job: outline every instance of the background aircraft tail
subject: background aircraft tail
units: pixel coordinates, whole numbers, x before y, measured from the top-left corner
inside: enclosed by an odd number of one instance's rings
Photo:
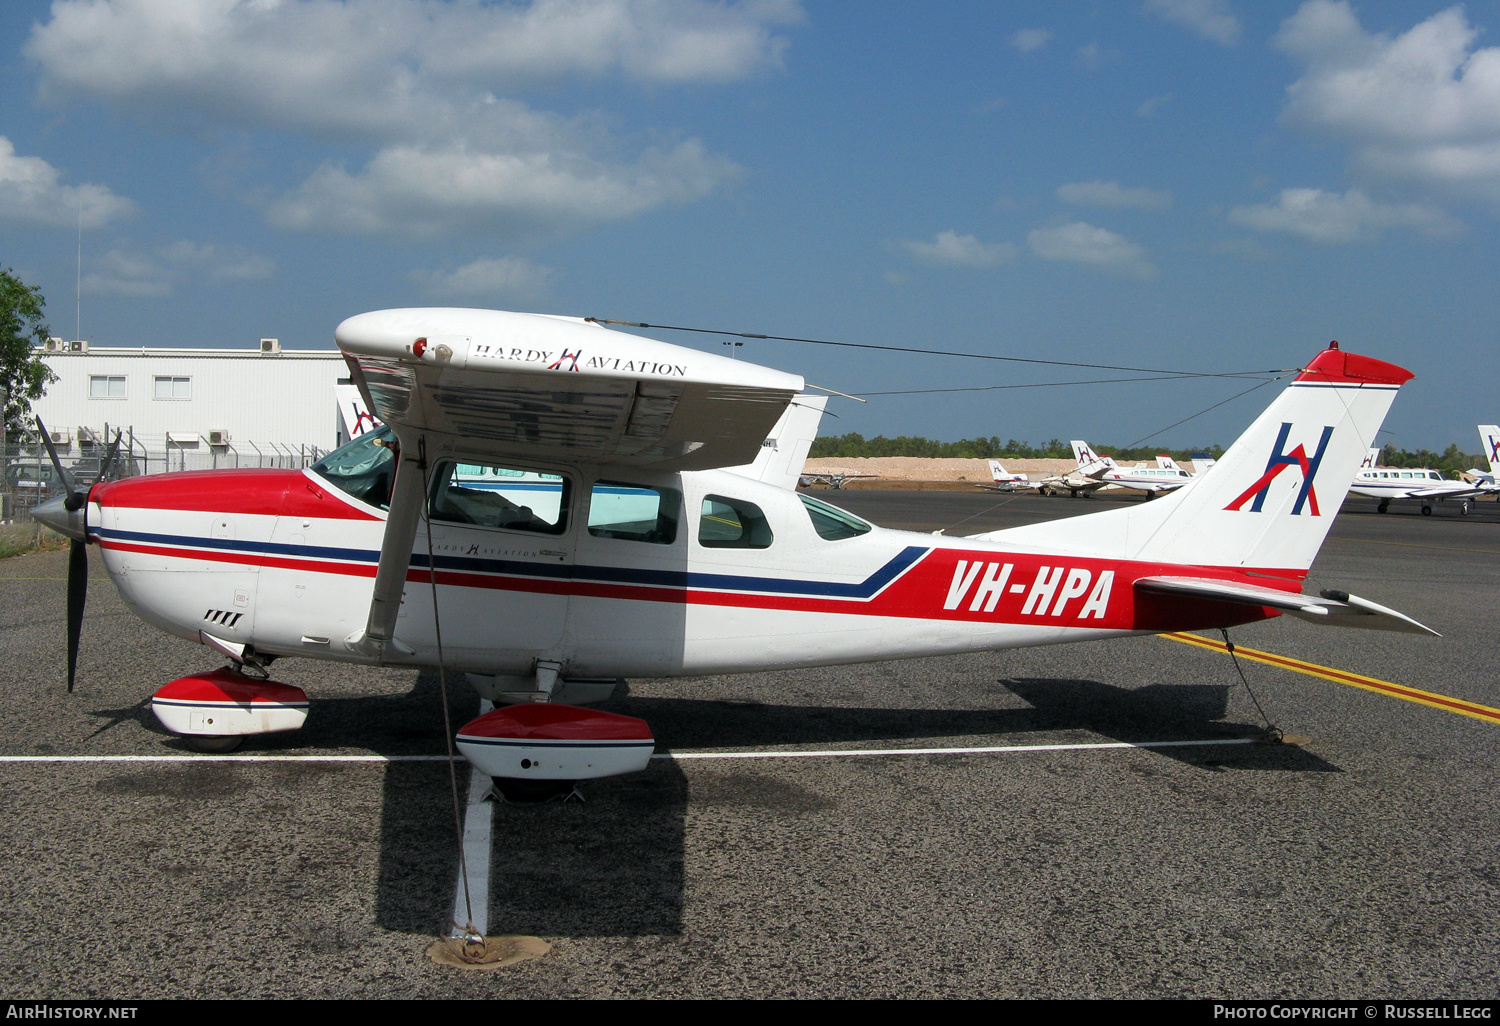
[[[1370,447],[1360,465],[1360,469],[1368,469],[1378,467],[1381,455],[1381,449],[1377,447]]]
[[[1482,454],[1487,461],[1491,474],[1500,474],[1500,426],[1494,425],[1479,425],[1478,429],[1482,445],[1481,450]]]
[[[1217,461],[1206,452],[1200,453],[1191,453],[1190,458],[1194,467],[1194,476],[1200,476],[1205,473],[1215,465]]]
[[[1214,471],[1153,502],[1107,512],[1002,531],[979,537],[1030,548],[1164,563],[1255,568],[1299,577],[1309,568],[1399,388],[1412,374],[1396,365],[1331,348],[1320,353],[1268,407],[1218,461]]]
[[[1156,463],[1158,468],[1185,473],[1170,454],[1159,454],[1156,458]]]

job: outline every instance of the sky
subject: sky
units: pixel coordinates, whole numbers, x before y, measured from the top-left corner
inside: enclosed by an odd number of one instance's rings
[[[1500,309],[1500,3],[1148,0],[1101,3],[823,3],[812,0],[540,0],[530,3],[424,0],[12,0],[0,6],[0,263],[43,290],[54,334],[107,346],[246,347],[273,336],[289,348],[331,348],[333,326],[352,313],[395,306],[453,305],[557,313],[868,344],[1208,374],[1295,369],[1330,342],[1408,367],[1418,376],[1398,397],[1379,442],[1478,451],[1475,423],[1496,420]],[[847,393],[906,393],[833,400],[822,433],[1062,439],[1185,447],[1231,442],[1280,387],[1253,379],[1209,377],[1037,388],[1012,386],[1143,374],[748,339],[732,353]],[[718,336],[648,331],[663,340],[728,354]]]

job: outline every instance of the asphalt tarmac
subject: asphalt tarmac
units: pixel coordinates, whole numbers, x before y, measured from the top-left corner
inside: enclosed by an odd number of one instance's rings
[[[193,763],[0,762],[0,994],[13,999],[200,997],[1263,997],[1496,999],[1500,946],[1500,724],[1247,660],[1242,666],[1268,716],[1298,742],[1099,748],[1103,744],[1249,740],[1264,724],[1228,657],[1158,636],[1043,649],[721,678],[637,681],[607,708],[648,719],[664,752],[1029,747],[1023,752],[654,762],[646,773],[585,784],[585,802],[495,808],[489,930],[540,935],[555,944],[547,958],[486,974],[442,968],[423,954],[453,911],[458,855],[446,765],[441,763],[251,762],[240,754],[421,756],[444,750],[436,676],[285,660],[275,674],[313,696],[307,729],[251,741],[239,754]],[[1314,627],[1286,618],[1235,630],[1237,644],[1500,708],[1495,606],[1500,580],[1500,504],[1374,513],[1374,501],[1350,500],[1315,565],[1307,590],[1337,586],[1402,610],[1443,633],[1442,639]],[[144,704],[165,680],[217,665],[203,648],[165,637],[127,612],[95,562],[76,693],[64,692],[64,552],[0,560],[0,756],[185,755]],[[965,493],[846,491],[822,496],[887,526],[965,534],[1131,502]],[[460,682],[449,700],[457,724],[474,715],[478,701]]]

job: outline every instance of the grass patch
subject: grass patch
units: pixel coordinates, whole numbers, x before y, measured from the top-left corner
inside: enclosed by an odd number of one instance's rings
[[[48,551],[66,548],[70,539],[29,518],[10,523],[0,524],[0,559],[34,551]]]

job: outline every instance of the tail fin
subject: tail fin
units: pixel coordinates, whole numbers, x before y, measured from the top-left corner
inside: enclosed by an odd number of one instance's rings
[[[1413,376],[1398,366],[1331,348],[1320,353],[1269,406],[1219,460],[1214,472],[1153,502],[1112,511],[996,532],[980,537],[1043,550],[1064,549],[1070,553],[1166,563],[1254,568],[1301,577],[1308,570],[1400,386]]]
[[[1200,453],[1191,453],[1190,458],[1194,467],[1193,477],[1202,476],[1218,462],[1206,452]]]
[[[1081,467],[1098,461],[1099,457],[1091,449],[1086,441],[1080,440],[1074,440],[1070,442],[1077,465]]]
[[[1175,462],[1174,458],[1169,454],[1159,454],[1156,458],[1156,463],[1158,468],[1185,473]]]
[[[1381,454],[1381,449],[1377,447],[1370,447],[1360,465],[1360,469],[1370,469],[1379,466],[1379,461]]]
[[[728,469],[743,476],[791,490],[796,488],[811,446],[817,435],[820,422],[829,399],[826,395],[797,394],[789,403],[778,422],[764,441],[759,454],[752,464]]]
[[[1487,461],[1492,474],[1500,474],[1500,426],[1494,425],[1480,425],[1478,429],[1482,445],[1482,453]]]
[[[1022,482],[1028,482],[1027,474],[1014,474],[1007,471],[999,461],[991,460],[987,462],[994,482],[998,484]]]

